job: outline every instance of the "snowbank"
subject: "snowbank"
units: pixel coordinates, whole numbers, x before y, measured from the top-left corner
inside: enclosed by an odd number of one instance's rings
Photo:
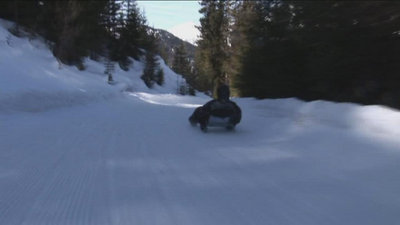
[[[98,62],[87,59],[84,64],[86,68],[84,71],[79,71],[76,67],[63,65],[58,62],[44,43],[38,39],[30,40],[27,38],[19,38],[14,36],[8,32],[7,28],[11,27],[12,23],[0,19],[0,112],[21,111],[27,111],[32,112],[41,111],[45,111],[49,109],[87,103],[112,98],[119,95],[124,91],[143,91],[155,93],[177,93],[176,80],[181,78],[168,68],[163,60],[159,58],[161,67],[164,71],[165,75],[165,84],[162,86],[155,86],[153,90],[149,90],[140,78],[144,67],[143,63],[139,61],[134,61],[129,71],[123,71],[116,65],[113,77],[116,82],[112,85],[107,84],[107,77],[104,73],[104,65]]]

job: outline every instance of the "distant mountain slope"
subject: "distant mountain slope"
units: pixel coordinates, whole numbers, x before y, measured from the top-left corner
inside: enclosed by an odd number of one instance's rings
[[[198,28],[199,24],[197,24],[192,21],[191,21],[189,22],[188,22],[180,24],[168,29],[167,31],[173,34],[181,39],[190,43],[194,45],[196,45],[196,40],[197,42],[199,35],[200,37],[200,32]],[[184,31],[186,32],[181,32]]]
[[[161,29],[151,28],[157,35],[160,41],[160,54],[164,59],[167,64],[171,66],[172,65],[173,53],[173,49],[177,47],[182,43],[185,45],[188,55],[189,59],[193,62],[194,58],[196,46],[177,37],[171,33],[167,31]]]

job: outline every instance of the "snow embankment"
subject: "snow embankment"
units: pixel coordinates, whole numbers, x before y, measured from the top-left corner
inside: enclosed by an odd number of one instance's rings
[[[294,98],[284,99],[277,99],[259,100],[242,98],[236,100],[242,108],[252,108],[253,112],[247,112],[253,114],[260,116],[271,122],[265,125],[270,127],[272,131],[271,136],[283,136],[280,134],[274,134],[273,130],[281,130],[281,126],[288,126],[289,133],[304,132],[309,132],[308,127],[318,127],[334,129],[341,131],[351,131],[361,137],[371,138],[375,141],[380,141],[382,145],[396,144],[400,144],[399,135],[400,137],[400,113],[398,110],[383,106],[376,105],[364,106],[352,103],[337,103],[320,100],[309,102],[305,102]],[[274,127],[276,119],[281,122]],[[244,111],[244,117],[246,115],[246,111]]]
[[[122,71],[117,64],[113,75],[115,82],[114,86],[107,83],[107,77],[104,73],[104,64],[87,59],[84,63],[85,67],[85,71],[79,71],[76,67],[63,65],[55,59],[53,55],[44,42],[38,39],[18,38],[7,31],[14,24],[0,19],[0,112],[23,111],[31,112],[44,111],[55,108],[82,104],[111,98],[119,95],[124,91],[143,91],[157,93],[175,93],[177,89],[175,84],[178,77],[175,73],[167,67],[160,57],[160,67],[164,70],[165,76],[165,83],[162,87],[155,85],[154,90],[149,90],[140,78],[144,67],[144,63],[138,61],[134,61],[129,71]]]

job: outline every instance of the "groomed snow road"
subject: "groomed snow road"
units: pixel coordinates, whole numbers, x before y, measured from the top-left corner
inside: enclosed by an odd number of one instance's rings
[[[388,124],[399,125],[400,115],[388,109],[322,102],[304,103],[293,99],[257,101],[250,99],[235,99],[243,110],[243,120],[234,133],[211,128],[206,134],[188,124],[187,118],[196,106],[205,102],[206,98],[140,93],[126,93],[122,96],[93,103],[38,112],[0,113],[0,225],[270,225],[400,225],[400,147],[395,130],[385,130]],[[378,110],[386,119],[393,114],[382,126],[372,118]],[[318,109],[329,107],[324,113]]]

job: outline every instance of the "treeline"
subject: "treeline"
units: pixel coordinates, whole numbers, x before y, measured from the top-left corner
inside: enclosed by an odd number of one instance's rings
[[[220,83],[230,83],[236,95],[266,98],[296,97],[307,100],[323,99],[337,101],[347,101],[368,104],[383,104],[400,108],[400,76],[398,72],[400,68],[400,3],[393,1],[335,1],[331,0],[307,1],[274,0],[254,1],[203,1],[201,3],[201,38],[198,42],[198,50],[196,54],[196,86],[201,90],[211,90]]]
[[[80,69],[84,69],[83,58],[89,57],[95,60],[105,59],[106,71],[110,76],[113,69],[114,62],[117,62],[122,69],[127,70],[133,59],[137,60],[146,53],[146,59],[151,62],[146,67],[157,66],[156,57],[157,50],[155,34],[150,32],[146,24],[146,20],[137,7],[135,0],[33,0],[29,1],[19,0],[11,0],[7,1],[0,1],[0,17],[16,22],[11,31],[16,35],[21,35],[21,27],[32,36],[39,35],[46,39],[55,57],[61,62],[68,65],[75,65]],[[148,86],[163,82],[163,78],[157,77],[163,73],[157,71],[157,67],[144,71],[142,78]]]

